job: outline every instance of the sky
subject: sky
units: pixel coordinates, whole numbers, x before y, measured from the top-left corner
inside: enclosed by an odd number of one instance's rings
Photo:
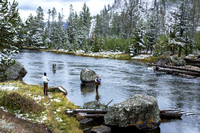
[[[61,12],[63,8],[63,13],[65,17],[66,20],[69,14],[69,10],[70,4],[72,4],[75,12],[76,11],[78,14],[82,9],[83,5],[86,1],[86,4],[89,8],[92,16],[97,14],[103,9],[106,4],[106,7],[109,3],[111,6],[114,2],[114,0],[15,0],[16,1],[18,2],[18,7],[20,15],[20,16],[24,22],[28,17],[31,14],[35,16],[36,15],[36,11],[39,6],[41,6],[44,11],[45,19],[46,22],[48,17],[47,14],[48,9],[51,9],[51,11],[53,7],[55,7],[57,11],[61,13]],[[8,0],[11,2],[14,1],[12,0]]]

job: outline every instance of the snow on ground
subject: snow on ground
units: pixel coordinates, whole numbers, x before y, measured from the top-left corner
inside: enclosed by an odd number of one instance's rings
[[[140,60],[145,59],[151,57],[153,55],[147,55],[142,54],[135,56],[130,59],[137,59],[139,60],[142,59]]]
[[[17,87],[10,83],[11,84],[5,84],[7,85],[1,84],[0,85],[0,90],[14,91],[15,90],[19,88]]]
[[[107,58],[112,55],[117,55],[124,54],[124,52],[113,52],[109,51],[105,51],[103,52],[91,52],[84,55],[86,55],[95,57],[96,56],[102,56],[106,58]]]
[[[61,100],[59,99],[50,99],[52,103],[53,102],[61,102]]]

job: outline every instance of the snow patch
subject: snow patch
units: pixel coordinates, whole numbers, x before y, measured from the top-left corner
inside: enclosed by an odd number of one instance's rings
[[[61,102],[61,100],[59,99],[51,99],[51,102]]]
[[[0,85],[0,90],[14,91],[15,90],[19,88],[17,87],[12,84],[8,84],[6,85]]]
[[[135,56],[130,59],[145,59],[153,56],[151,55],[145,55],[142,54]]]

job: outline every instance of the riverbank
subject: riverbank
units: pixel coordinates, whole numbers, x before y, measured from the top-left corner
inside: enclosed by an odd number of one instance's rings
[[[52,52],[60,54],[68,54],[80,56],[90,57],[101,58],[107,58],[114,59],[127,60],[131,59],[130,55],[123,52],[114,52],[110,51],[96,52],[89,52],[85,53],[84,51],[80,50],[74,51],[70,51],[62,49],[51,49],[41,48],[27,47],[23,47],[23,49],[36,50],[44,51],[48,52]]]
[[[77,132],[75,133],[80,133],[83,131],[79,127],[79,123],[76,118],[67,116],[64,112],[67,110],[75,109],[78,108],[74,104],[67,100],[66,96],[60,93],[49,93],[49,96],[43,96],[43,87],[36,85],[28,85],[21,81],[11,81],[9,82],[4,82],[0,83],[0,113],[1,111],[0,118],[0,132],[15,132],[22,131],[27,132],[25,131],[32,132],[50,132],[52,131],[57,133],[66,132],[72,133]]]

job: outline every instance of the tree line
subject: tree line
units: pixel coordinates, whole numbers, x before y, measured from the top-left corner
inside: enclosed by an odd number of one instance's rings
[[[112,51],[119,51],[128,53],[132,56],[142,53],[153,53],[154,56],[158,56],[162,54],[166,51],[171,51],[171,54],[178,54],[178,56],[191,54],[196,49],[200,48],[200,34],[197,28],[200,24],[200,0],[154,0],[151,6],[144,0],[115,0],[114,4],[106,6],[95,16],[91,16],[89,8],[85,2],[80,13],[75,12],[72,5],[70,5],[70,12],[67,20],[64,20],[63,10],[60,14],[55,8],[47,10],[48,18],[47,22],[44,21],[44,12],[42,7],[37,7],[36,16],[30,15],[27,20],[23,23],[20,18],[17,7],[18,3],[14,1],[15,2],[9,4],[7,0],[2,0],[0,12],[1,30],[0,36],[1,42],[1,56],[4,57],[12,53],[20,47],[26,46],[50,48],[55,49],[63,49],[71,51],[82,50],[86,52],[91,51],[96,52],[109,50]]]

